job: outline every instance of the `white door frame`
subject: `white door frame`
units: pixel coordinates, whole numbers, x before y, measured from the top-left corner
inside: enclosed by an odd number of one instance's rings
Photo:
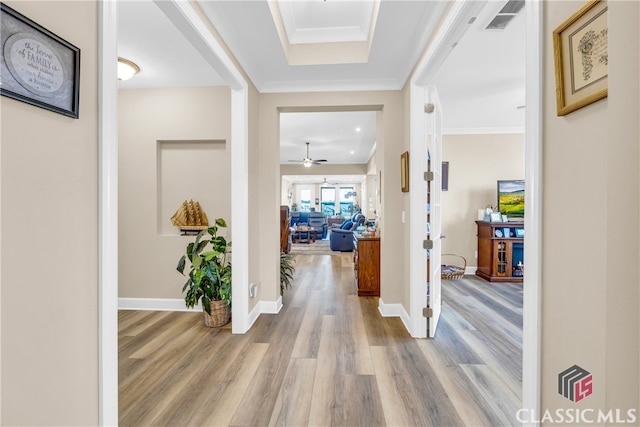
[[[117,0],[102,0],[99,5],[99,136],[99,421],[101,426],[118,424],[118,350],[117,318],[118,296],[118,174],[117,81],[116,73],[117,55]],[[153,0],[225,81],[231,89],[231,210],[233,219],[231,227],[234,244],[234,277],[232,299],[233,333],[245,333],[249,328],[248,295],[248,228],[248,85],[229,57],[190,4],[179,0],[159,1]]]
[[[98,3],[99,8],[99,125],[99,303],[99,422],[101,426],[118,424],[118,330],[117,319],[118,297],[118,174],[117,170],[118,160],[117,127],[117,15],[116,0],[105,0]]]
[[[523,386],[522,407],[531,410],[536,414],[540,414],[540,365],[541,287],[542,267],[541,263],[542,215],[542,129],[543,106],[542,102],[543,50],[543,1],[535,0],[526,0],[526,86],[525,139],[525,202],[527,213],[525,217],[525,239],[524,262],[527,269],[523,284],[523,365],[522,380]],[[526,426],[538,426],[540,422],[531,420]]]
[[[99,320],[99,425],[117,425],[118,418],[117,355],[118,224],[117,121],[117,84],[116,80],[117,40],[116,0],[103,0],[99,5],[99,67],[100,73],[99,96],[100,109],[99,115]],[[542,13],[543,3],[537,0],[527,0],[526,14],[527,22],[527,63],[525,156],[526,202],[529,215],[525,218],[526,236],[525,263],[528,272],[524,282],[523,347],[523,407],[539,412],[540,396],[540,348],[541,204],[542,33]],[[188,4],[172,0],[169,6],[174,8],[178,19],[181,15],[185,25],[181,30],[190,32],[193,43],[208,52],[208,60],[213,60],[227,77],[232,91],[232,212],[234,219],[232,231],[236,244],[234,251],[237,265],[248,265],[248,253],[240,248],[248,248],[248,165],[247,161],[248,115],[248,99],[247,84],[231,61]],[[248,327],[247,298],[248,286],[234,286],[233,299],[234,332],[245,332]],[[433,62],[436,53],[442,50],[444,35],[432,43],[432,47],[418,67],[411,84],[424,85],[437,69]],[[416,286],[412,267],[411,276],[411,290],[410,325],[416,325],[415,316],[421,316],[422,312],[414,307],[413,301],[421,301],[421,287]],[[470,3],[484,3],[466,1],[455,3],[449,15],[457,18]],[[244,269],[234,270],[234,279],[248,281],[248,272]],[[411,335],[419,336],[420,332],[411,327]],[[452,21],[447,24],[453,36]],[[414,139],[412,135],[410,144],[413,150]]]

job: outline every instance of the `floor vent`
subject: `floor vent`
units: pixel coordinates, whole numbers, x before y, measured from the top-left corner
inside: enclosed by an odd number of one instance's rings
[[[504,30],[510,21],[522,10],[525,5],[525,0],[509,0],[487,26],[485,29],[488,30]]]

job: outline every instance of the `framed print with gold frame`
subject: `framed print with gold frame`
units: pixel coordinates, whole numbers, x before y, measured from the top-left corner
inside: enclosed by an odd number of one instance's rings
[[[607,12],[608,8],[606,0],[590,0],[581,8],[554,30],[553,35],[556,88],[557,116],[563,116],[608,96],[608,29]]]
[[[401,154],[401,188],[402,192],[409,192],[409,155],[408,151]]]

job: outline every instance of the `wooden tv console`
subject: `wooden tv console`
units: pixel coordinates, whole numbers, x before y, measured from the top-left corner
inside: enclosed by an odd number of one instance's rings
[[[522,282],[524,271],[524,222],[498,222],[476,221],[478,231],[477,235],[478,255],[476,275],[491,282]]]

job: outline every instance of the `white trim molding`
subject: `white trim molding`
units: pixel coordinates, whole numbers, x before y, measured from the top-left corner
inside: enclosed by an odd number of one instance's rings
[[[541,336],[541,286],[542,268],[541,264],[542,232],[542,126],[543,31],[543,14],[544,2],[536,0],[526,1],[525,11],[526,17],[526,69],[525,156],[525,203],[527,207],[527,214],[525,218],[525,227],[527,231],[524,240],[526,249],[524,255],[527,271],[524,277],[523,290],[523,318],[522,407],[540,414]],[[526,426],[538,426],[540,422],[531,420]]]
[[[196,306],[192,308],[187,308],[184,299],[158,298],[118,298],[118,310],[131,310],[154,311],[201,311],[202,309],[200,303]]]
[[[487,127],[485,128],[443,128],[443,135],[486,135],[509,134],[525,134],[525,127],[497,127],[495,128]]]
[[[281,295],[276,301],[259,301],[254,307],[249,314],[248,325],[250,329],[261,314],[278,314],[283,306]]]
[[[117,315],[118,279],[118,185],[117,86],[117,2],[113,0],[105,0],[98,3],[98,31],[99,43],[98,66],[99,115],[98,119],[99,131],[99,179],[98,258],[98,301],[99,355],[98,368],[99,406],[98,423],[102,426],[118,424],[118,319]]]
[[[378,309],[382,317],[399,317],[408,331],[410,331],[409,325],[411,320],[409,315],[405,309],[402,304],[397,303],[393,304],[387,304],[383,302],[382,297],[379,300],[379,305]]]
[[[278,314],[283,306],[282,295],[277,300],[273,301],[263,301],[265,300],[260,301],[261,313],[268,314]]]

